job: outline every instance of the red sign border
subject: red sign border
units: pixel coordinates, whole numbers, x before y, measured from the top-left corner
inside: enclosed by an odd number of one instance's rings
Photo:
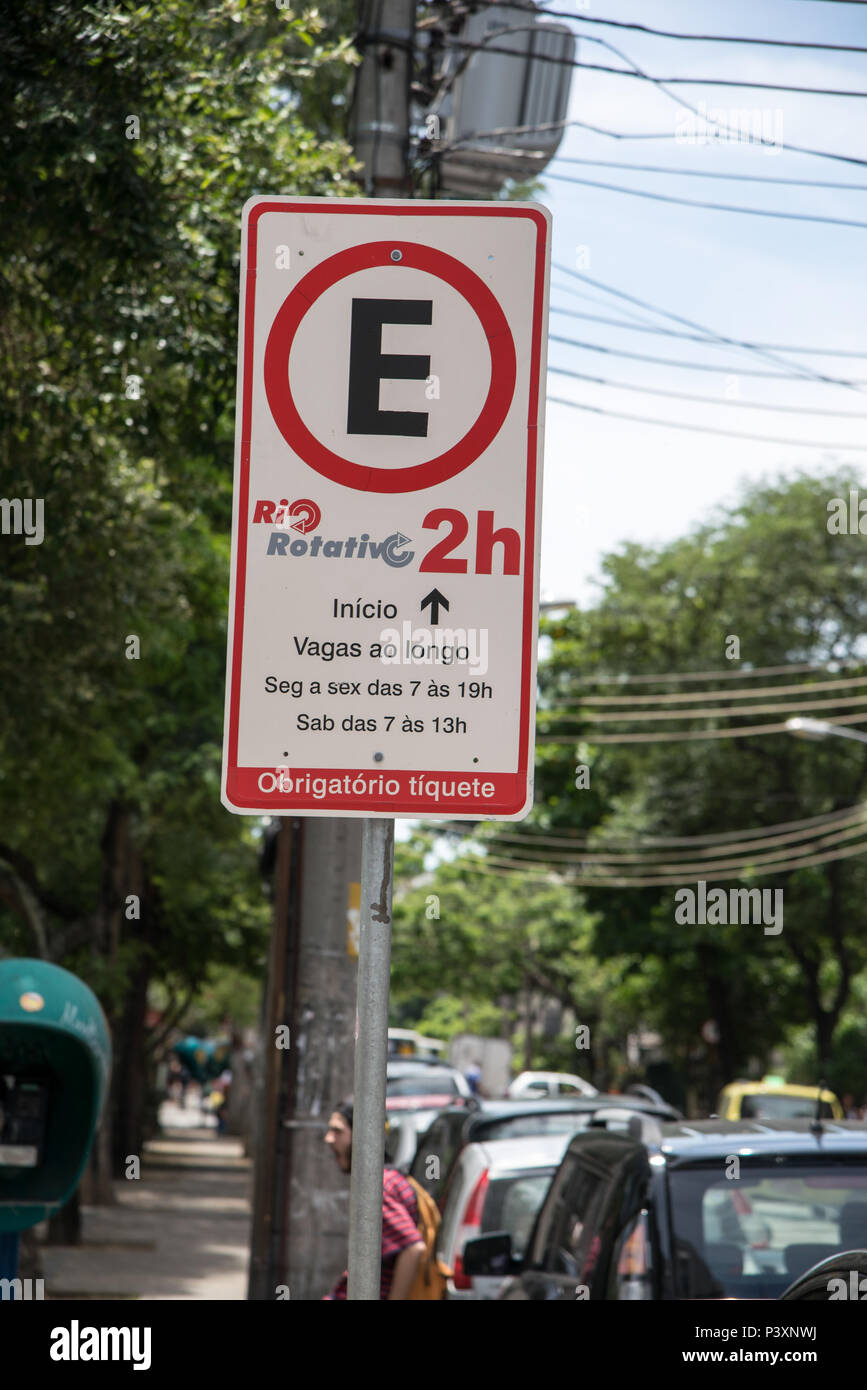
[[[271,326],[264,355],[264,382],[269,408],[283,438],[304,462],[331,482],[361,491],[389,493],[416,491],[442,483],[464,470],[489,446],[503,425],[515,392],[517,367],[513,337],[501,306],[482,279],[454,257],[437,249],[395,239],[370,242],[335,253],[308,272],[286,297]],[[418,269],[449,283],[469,304],[482,324],[491,357],[491,382],[479,415],[463,437],[443,454],[420,464],[391,469],[360,465],[333,452],[313,436],[297,410],[285,372],[295,336],[306,313],[327,289],[347,276],[372,267],[393,265],[394,269]]]
[[[484,818],[517,816],[525,807],[529,769],[530,675],[533,669],[535,568],[536,490],[538,467],[538,412],[548,223],[543,211],[524,207],[413,203],[369,202],[335,198],[334,203],[302,199],[263,200],[247,211],[246,265],[240,272],[246,276],[241,373],[241,440],[237,506],[238,525],[235,576],[227,756],[224,781],[226,802],[237,811],[267,814],[394,814]],[[473,217],[528,218],[536,227],[533,313],[528,408],[524,551],[525,565],[518,765],[515,774],[417,772],[401,769],[402,774],[441,778],[448,776],[520,779],[520,795],[481,805],[456,800],[432,804],[390,799],[387,807],[372,801],[319,801],[305,797],[276,801],[273,794],[244,795],[242,804],[232,796],[245,769],[238,768],[238,728],[248,532],[255,303],[258,221],[268,212],[308,214]],[[327,777],[370,776],[371,768],[343,769],[322,770]],[[255,769],[259,775],[275,769]]]

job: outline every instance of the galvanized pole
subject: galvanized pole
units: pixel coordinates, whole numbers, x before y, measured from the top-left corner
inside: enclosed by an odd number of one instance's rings
[[[382,1197],[393,871],[394,821],[389,818],[367,818],[363,824],[359,948],[348,1274],[347,1299],[377,1301],[380,1294]],[[362,52],[350,134],[357,157],[365,164],[365,192],[380,197],[412,194],[408,170],[410,97],[416,0],[361,0],[358,46]]]
[[[394,836],[394,820],[389,818],[368,818],[363,822],[356,1051],[355,1056],[348,1277],[348,1300],[378,1300],[380,1295],[382,1198],[384,1151],[388,1013],[390,972]]]

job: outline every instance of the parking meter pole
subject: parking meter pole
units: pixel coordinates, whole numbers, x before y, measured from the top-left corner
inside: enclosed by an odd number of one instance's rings
[[[17,1278],[19,1259],[19,1244],[20,1234],[17,1230],[13,1232],[0,1232],[0,1279],[8,1280]]]
[[[347,1298],[351,1300],[378,1301],[380,1297],[382,1197],[384,1155],[388,1015],[390,970],[394,841],[394,820],[389,818],[368,818],[363,824],[354,1098]]]

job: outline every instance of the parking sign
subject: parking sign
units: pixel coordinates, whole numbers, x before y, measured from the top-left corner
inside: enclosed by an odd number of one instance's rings
[[[531,807],[549,215],[536,204],[256,197],[244,209],[232,561],[223,782],[223,804],[240,813],[521,818]]]

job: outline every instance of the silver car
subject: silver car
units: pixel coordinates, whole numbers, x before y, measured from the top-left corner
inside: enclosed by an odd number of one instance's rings
[[[512,1253],[519,1258],[525,1250],[536,1216],[572,1136],[568,1133],[470,1143],[463,1149],[457,1160],[444,1197],[437,1253],[455,1271],[448,1283],[447,1298],[459,1300],[491,1300],[496,1298],[503,1281],[500,1277],[467,1277],[462,1270],[462,1251],[466,1241],[493,1231],[507,1231],[512,1236]],[[576,1129],[581,1128],[581,1118],[576,1116]]]

